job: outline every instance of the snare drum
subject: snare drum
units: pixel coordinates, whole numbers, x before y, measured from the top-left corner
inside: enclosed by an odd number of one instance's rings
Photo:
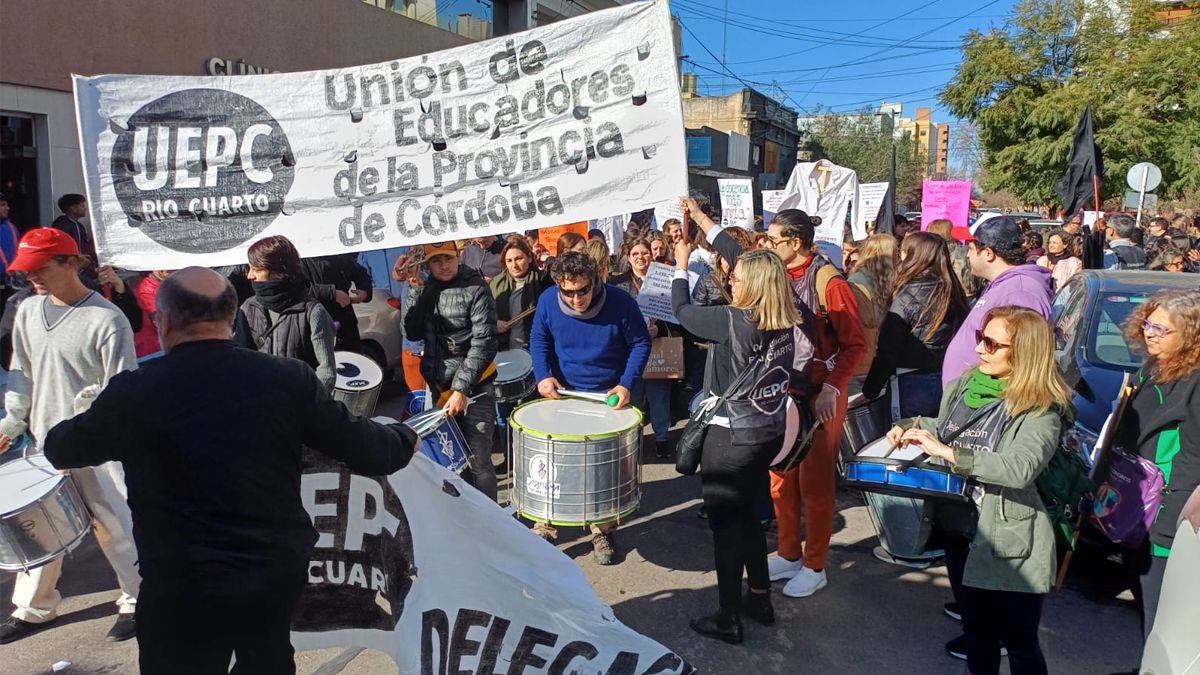
[[[333,396],[335,400],[341,401],[352,414],[358,417],[368,418],[373,415],[380,393],[384,379],[382,369],[369,357],[354,352],[338,351],[334,355],[337,366],[336,371],[337,375]]]
[[[435,409],[413,416],[403,423],[413,429],[421,439],[418,451],[434,462],[456,473],[461,473],[468,468],[469,456],[467,443],[454,418],[447,415],[440,409]]]
[[[494,389],[497,402],[504,402],[520,400],[532,393],[536,385],[532,367],[532,360],[528,352],[522,349],[513,349],[498,352],[494,360],[496,368],[496,375],[494,383]]]
[[[872,400],[868,400],[860,393],[850,397],[847,404],[847,408],[839,450],[839,473],[845,476],[845,463],[849,461],[867,445],[887,433],[891,426],[891,391],[885,389],[883,394]]]
[[[577,526],[615,521],[634,512],[640,503],[640,471],[639,454],[643,416],[635,407],[616,411],[604,404],[588,400],[567,398],[559,400],[537,400],[518,407],[512,415],[514,469],[513,502],[518,513],[533,521],[565,526]]]
[[[43,455],[37,454],[12,460],[0,466],[0,571],[27,571],[45,564],[71,550],[80,543],[91,527],[91,515],[71,479],[57,472]]]
[[[786,405],[786,425],[782,445],[779,452],[772,460],[770,470],[778,472],[785,472],[798,466],[807,455],[811,447],[811,436],[809,432],[813,421],[810,415],[802,415],[799,405],[789,396]]]
[[[962,502],[970,500],[967,479],[954,473],[946,466],[925,462],[915,463],[911,462],[924,454],[914,443],[905,448],[897,448],[890,456],[884,457],[891,445],[885,437],[870,443],[846,464],[845,486],[865,491],[904,497],[941,499]]]

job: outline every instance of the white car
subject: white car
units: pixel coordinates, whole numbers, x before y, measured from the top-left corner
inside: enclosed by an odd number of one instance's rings
[[[402,330],[400,323],[400,301],[392,296],[388,289],[374,288],[370,302],[353,305],[359,324],[359,331],[363,345],[363,351],[384,369],[385,374],[401,366]]]

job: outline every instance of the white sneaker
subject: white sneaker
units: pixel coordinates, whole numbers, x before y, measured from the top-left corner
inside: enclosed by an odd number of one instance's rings
[[[783,588],[783,594],[788,597],[801,598],[810,596],[827,585],[827,577],[824,570],[817,572],[807,568],[801,568]]]
[[[791,561],[781,556],[777,555],[768,559],[769,581],[776,581],[788,579],[792,579],[804,568],[802,559]]]

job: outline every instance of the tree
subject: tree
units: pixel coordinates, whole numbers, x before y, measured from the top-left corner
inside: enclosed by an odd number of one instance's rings
[[[818,116],[809,132],[806,141],[813,160],[826,159],[834,163],[854,170],[860,183],[884,182],[888,179],[892,142],[896,145],[896,176],[897,186],[896,201],[898,205],[918,203],[920,199],[924,159],[916,156],[914,142],[907,136],[895,140],[888,127],[881,127],[881,117],[865,110],[857,114],[849,115],[826,114]]]
[[[1151,161],[1163,168],[1164,180],[1158,194],[1168,198],[1186,197],[1200,192],[1200,44],[1194,38],[1200,28],[1200,12],[1167,27],[1151,0],[1021,0],[1002,26],[983,33],[971,30],[963,39],[963,61],[939,98],[953,113],[977,126],[984,157],[984,189],[1008,191],[1029,204],[1057,203],[1051,187],[1066,169],[1074,127],[1085,104],[1093,105],[1097,142],[1104,155],[1107,172],[1102,181],[1102,198],[1123,193],[1126,169],[1140,161]]]

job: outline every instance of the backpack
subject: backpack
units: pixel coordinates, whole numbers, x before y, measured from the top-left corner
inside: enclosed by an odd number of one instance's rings
[[[1075,452],[1063,445],[1059,445],[1046,467],[1034,482],[1052,523],[1055,537],[1056,547],[1060,556],[1075,547],[1074,533],[1080,515],[1098,487],[1088,474],[1088,468],[1082,458]]]

